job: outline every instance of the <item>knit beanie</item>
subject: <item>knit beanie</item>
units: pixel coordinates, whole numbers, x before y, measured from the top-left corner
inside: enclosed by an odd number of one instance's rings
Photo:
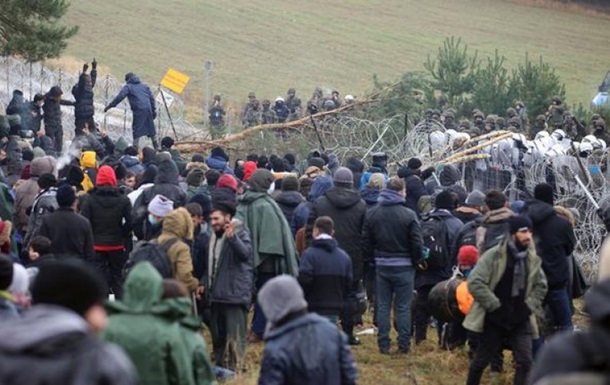
[[[534,189],[534,198],[541,201],[549,204],[554,206],[554,199],[553,190],[552,186],[546,183],[541,183],[536,185]]]
[[[212,212],[216,211],[220,211],[226,214],[228,214],[232,217],[234,217],[236,212],[236,207],[235,203],[228,201],[218,201],[220,202],[215,202],[213,206]]]
[[[267,331],[273,328],[276,324],[287,316],[294,313],[306,310],[308,305],[304,298],[303,290],[294,277],[287,275],[280,275],[268,281],[261,289],[258,294],[258,301],[268,321]]]
[[[249,182],[252,176],[256,170],[257,168],[257,164],[253,161],[248,161],[244,163],[244,172],[243,181],[245,182]]]
[[[373,189],[380,190],[381,190],[386,187],[385,186],[386,182],[385,177],[382,173],[376,173],[372,174],[367,184],[367,186]]]
[[[284,159],[286,159],[290,165],[294,166],[296,162],[296,158],[294,154],[290,153],[288,153],[284,155]]]
[[[436,196],[435,201],[435,208],[438,209],[453,210],[455,207],[455,202],[453,194],[448,190],[443,190]]]
[[[287,174],[282,180],[282,191],[299,191],[299,181],[295,174]]]
[[[124,153],[125,155],[132,156],[137,156],[138,154],[138,150],[133,146],[129,146],[125,149]]]
[[[463,245],[459,250],[457,258],[459,265],[472,266],[476,264],[478,260],[478,251],[476,247],[471,245]]]
[[[351,170],[345,167],[339,167],[333,176],[333,181],[335,186],[348,187],[352,187],[354,182],[353,181],[353,174]]]
[[[10,286],[12,282],[13,278],[14,270],[13,261],[6,255],[0,253],[0,290],[7,290]]]
[[[32,150],[28,149],[24,149],[22,152],[22,160],[25,161],[31,162],[34,158],[34,154]]]
[[[199,168],[194,168],[188,173],[186,178],[186,182],[188,186],[193,186],[197,187],[201,186],[205,178],[205,174],[203,170]]]
[[[68,184],[62,184],[58,189],[56,195],[56,199],[59,207],[65,208],[72,206],[77,197],[75,192],[72,186]]]
[[[167,136],[165,137],[163,137],[161,141],[161,145],[162,149],[171,149],[175,142],[171,137]]]
[[[103,303],[107,297],[106,286],[99,274],[94,271],[83,261],[76,259],[62,261],[52,262],[40,266],[38,274],[32,288],[32,302],[35,304],[48,304],[61,306],[71,310],[82,316],[94,305]]]
[[[274,180],[274,179],[270,171],[266,169],[257,169],[253,174],[249,182],[251,189],[256,192],[267,192]]]
[[[102,186],[106,186],[117,187],[117,180],[114,169],[107,165],[103,165],[105,166],[100,167],[97,173],[96,182],[96,186],[100,187]]]
[[[227,162],[229,161],[229,157],[228,156],[222,147],[218,146],[214,148],[213,148],[211,152],[211,156],[215,158],[219,158],[223,159]]]
[[[191,162],[199,163],[203,163],[205,162],[205,158],[204,158],[203,154],[197,153],[195,154],[193,154],[191,158]]]
[[[320,169],[323,169],[326,164],[325,162],[322,158],[318,157],[313,157],[308,160],[308,167],[314,166]]]
[[[416,158],[412,158],[408,160],[407,165],[408,168],[415,171],[416,170],[420,169],[422,166],[423,165],[420,159]]]
[[[37,159],[45,156],[46,154],[44,150],[40,147],[34,147],[32,150],[33,155],[34,159]]]
[[[228,174],[223,174],[218,180],[216,184],[217,189],[218,188],[228,188],[236,192],[237,192],[238,186],[237,180],[232,175]]]
[[[509,217],[508,221],[508,225],[510,234],[514,234],[520,231],[527,229],[531,230],[533,225],[529,217],[525,216],[517,215]]]
[[[164,217],[171,212],[174,208],[173,206],[174,202],[163,195],[157,194],[148,205],[148,212],[156,216],[160,217]]]
[[[485,194],[478,190],[473,190],[467,197],[465,203],[465,204],[469,206],[476,207],[484,206],[485,204]]]

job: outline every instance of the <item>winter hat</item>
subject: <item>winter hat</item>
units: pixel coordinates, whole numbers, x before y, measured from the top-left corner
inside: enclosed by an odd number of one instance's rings
[[[228,188],[236,192],[238,188],[238,184],[236,178],[229,174],[223,174],[218,180],[216,184],[217,189],[218,188]]]
[[[323,169],[326,164],[324,160],[320,157],[313,157],[308,160],[308,167],[314,166],[320,169]]]
[[[170,153],[164,151],[162,152],[157,152],[154,159],[156,164],[160,164],[162,162],[168,161],[172,161],[172,158]]]
[[[335,186],[348,187],[352,187],[354,182],[353,181],[353,175],[352,171],[345,167],[339,167],[333,176],[333,181]]]
[[[373,189],[380,190],[381,190],[386,187],[385,186],[386,182],[385,177],[382,173],[373,173],[370,178],[367,184],[367,186]]]
[[[295,174],[287,174],[282,180],[282,191],[299,191],[299,181]]]
[[[476,247],[471,245],[463,245],[459,250],[457,258],[458,260],[458,264],[461,265],[472,266],[476,264],[478,259],[478,251]]]
[[[473,190],[467,197],[465,203],[468,206],[477,207],[484,206],[485,204],[485,194],[478,190]]]
[[[194,168],[188,173],[186,178],[186,182],[188,186],[194,186],[196,187],[201,186],[205,178],[205,174],[203,170],[199,168]]]
[[[155,159],[156,152],[157,151],[150,147],[144,147],[142,150],[142,163],[146,164],[149,163],[153,163]]]
[[[152,200],[148,205],[148,212],[156,216],[160,217],[164,217],[172,211],[174,210],[174,202],[168,198],[162,195],[158,194]]]
[[[234,217],[236,212],[236,206],[233,202],[227,201],[222,201],[218,202],[215,202],[213,206],[212,212],[216,211],[220,211],[224,213],[228,214],[232,217]]]
[[[100,187],[102,186],[106,186],[117,187],[117,180],[114,169],[107,165],[103,165],[105,166],[100,167],[97,173],[96,182],[96,186]]]
[[[223,159],[227,162],[229,161],[229,157],[228,156],[222,147],[218,146],[214,148],[213,148],[211,152],[211,156],[214,158],[219,158]]]
[[[20,173],[20,179],[25,180],[26,180],[30,179],[31,175],[30,168],[30,164],[26,164],[22,169]]]
[[[25,295],[28,293],[29,285],[29,277],[28,273],[23,265],[14,262],[13,267],[13,276],[11,284],[7,291],[17,295]]]
[[[212,202],[210,196],[202,194],[196,194],[190,199],[189,203],[196,203],[200,205],[202,209],[203,215],[204,218],[208,218],[211,212],[212,208]]]
[[[253,161],[248,161],[244,163],[244,172],[243,181],[248,183],[250,179],[257,168],[257,164]]]
[[[70,259],[70,260],[51,262],[40,267],[38,274],[32,288],[32,302],[35,304],[48,304],[61,306],[70,309],[82,316],[94,305],[99,304],[103,304],[107,297],[106,285],[98,273],[94,271],[83,261],[76,259]]]
[[[292,166],[294,166],[296,162],[296,160],[295,155],[291,153],[286,153],[283,158],[288,161],[288,163]]]
[[[258,301],[268,321],[267,332],[273,328],[278,322],[284,319],[288,315],[306,310],[308,305],[304,298],[303,290],[295,278],[288,275],[280,275],[268,281],[261,289],[258,294]]]
[[[133,146],[129,146],[125,149],[124,153],[125,155],[132,156],[137,156],[138,154],[138,150]]]
[[[510,204],[510,209],[516,214],[520,214],[522,211],[525,205],[525,202],[521,200],[516,200]]]
[[[22,160],[24,161],[31,162],[34,158],[34,154],[32,150],[28,149],[24,149],[22,152]]]
[[[40,189],[45,190],[51,187],[53,187],[57,185],[57,179],[54,175],[50,173],[46,173],[41,175],[38,180],[37,183]]]
[[[129,147],[129,143],[125,137],[124,136],[120,136],[117,140],[115,144],[115,153],[121,155],[125,154],[125,150]],[[136,151],[137,153],[137,148]]]
[[[59,207],[65,208],[70,206],[74,203],[77,198],[76,194],[72,186],[68,184],[63,184],[57,189],[56,198]]]
[[[205,162],[205,158],[204,158],[203,154],[196,153],[198,154],[193,154],[191,158],[191,162],[199,163],[203,163]]]
[[[0,290],[7,290],[10,286],[12,282],[14,273],[14,266],[13,262],[10,257],[4,254],[0,254]]]
[[[212,186],[210,187],[216,186],[217,183],[221,175],[217,170],[211,169],[205,173],[205,178],[207,181],[208,186]]]
[[[46,154],[44,150],[40,147],[34,147],[32,150],[33,155],[34,159],[37,159],[45,156]]]
[[[273,158],[271,158],[270,162],[272,166],[273,171],[278,172],[285,172],[284,164],[281,158],[280,158],[276,156]]]
[[[536,185],[534,189],[534,198],[541,201],[549,204],[554,206],[554,197],[553,190],[552,186],[546,183],[541,183]]]
[[[162,149],[171,149],[175,142],[171,137],[167,136],[165,137],[163,137],[161,141],[161,145]]]
[[[416,158],[412,158],[408,160],[407,165],[408,168],[415,171],[416,170],[420,169],[422,166],[423,165],[420,159]]]
[[[62,95],[63,95],[63,93],[62,89],[58,86],[54,86],[50,89],[49,93],[51,97],[58,97]]]
[[[531,221],[529,217],[520,215],[518,215],[509,217],[508,221],[508,225],[510,234],[514,234],[523,230],[527,229],[531,230],[533,226]]]
[[[270,171],[266,169],[257,169],[253,174],[249,182],[251,189],[256,192],[267,192],[274,180],[274,179]]]
[[[56,165],[56,159],[50,156],[43,156],[33,160],[30,164],[30,173],[32,177],[38,177],[43,174],[48,173],[54,173]]]
[[[453,210],[455,207],[455,200],[453,194],[448,190],[443,190],[436,196],[435,201],[435,207],[436,209],[440,209]]]
[[[260,168],[266,168],[268,165],[269,159],[264,155],[259,156],[259,157],[257,161],[257,167]]]

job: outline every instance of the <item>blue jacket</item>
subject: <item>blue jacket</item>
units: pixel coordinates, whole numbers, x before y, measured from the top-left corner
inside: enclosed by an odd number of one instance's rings
[[[265,337],[266,343],[259,379],[259,385],[279,385],[283,384],[302,385],[308,384],[325,385],[350,385],[356,383],[357,369],[345,335],[333,324],[328,320],[316,314],[311,313],[292,320],[270,331]]]
[[[145,84],[141,82],[138,76],[132,75],[116,97],[108,104],[108,107],[112,108],[117,106],[121,101],[127,97],[132,111],[146,111],[152,114],[156,108],[156,103],[150,88]]]

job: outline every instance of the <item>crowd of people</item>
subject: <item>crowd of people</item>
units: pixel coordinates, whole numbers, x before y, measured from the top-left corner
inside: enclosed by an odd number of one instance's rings
[[[72,156],[59,159],[62,137],[47,124],[36,131],[35,145],[27,146],[20,132],[34,114],[30,111],[18,119],[21,109],[7,111],[9,121],[18,121],[5,136],[0,189],[0,285],[0,382],[8,384],[37,383],[110,383],[209,384],[226,375],[247,371],[246,346],[265,341],[259,384],[318,383],[356,384],[357,370],[351,350],[361,344],[356,332],[364,326],[364,312],[371,311],[380,355],[407,355],[429,337],[430,324],[438,334],[439,347],[453,349],[468,346],[471,358],[466,384],[479,384],[485,368],[491,364],[491,372],[504,371],[503,349],[512,350],[515,384],[543,383],[563,371],[601,371],[608,362],[603,343],[608,339],[608,246],[602,248],[599,281],[585,301],[594,325],[588,334],[574,334],[572,299],[578,297],[573,285],[575,240],[574,229],[579,211],[555,205],[556,188],[544,182],[535,186],[532,199],[511,201],[500,189],[483,191],[463,183],[457,166],[427,167],[415,156],[391,176],[386,153],[373,153],[369,166],[355,156],[340,160],[335,154],[314,150],[301,160],[296,154],[252,154],[233,162],[223,147],[214,147],[209,154],[182,154],[173,148],[174,139],[166,137],[152,147],[139,148],[137,139],[152,132],[137,128],[150,126],[154,118],[154,101],[136,75],[128,74],[124,88],[106,110],[128,97],[134,113],[134,144],[122,138],[115,142],[97,129],[87,113],[78,114]],[[436,286],[455,278],[467,283],[459,296],[461,316],[451,320],[441,320],[433,298]],[[62,104],[61,90],[53,90],[33,105]],[[199,331],[205,323],[213,339],[210,355]],[[338,92],[324,101],[317,91],[323,108],[339,107]],[[94,87],[96,62],[90,75],[82,74],[85,90]],[[287,107],[286,119],[298,119],[302,109]],[[451,127],[451,110],[443,113],[444,126]],[[392,326],[399,333],[394,350],[390,334]],[[475,111],[475,126],[483,122],[482,113]],[[512,121],[527,119],[524,114],[508,119]],[[48,138],[51,148],[37,144]],[[552,334],[557,337],[543,347]]]

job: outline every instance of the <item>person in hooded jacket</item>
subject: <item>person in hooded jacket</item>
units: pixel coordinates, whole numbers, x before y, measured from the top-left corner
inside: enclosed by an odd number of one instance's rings
[[[131,204],[128,198],[121,193],[117,186],[117,182],[114,170],[109,165],[104,165],[98,170],[96,183],[96,187],[81,199],[81,215],[90,221],[94,236],[94,249],[98,258],[103,264],[108,286],[117,299],[122,299],[122,286],[123,270],[127,257],[125,246],[131,235]]]
[[[314,202],[312,217],[327,216],[332,218],[335,224],[335,237],[340,247],[346,251],[352,260],[353,274],[353,284],[352,291],[349,295],[350,300],[345,312],[342,317],[342,326],[349,338],[351,344],[358,345],[359,341],[353,334],[354,323],[353,318],[356,291],[364,277],[364,264],[361,245],[362,241],[361,235],[365,216],[367,209],[366,203],[361,199],[359,193],[354,188],[352,171],[342,166],[335,173],[333,177],[334,186]]]
[[[28,117],[29,110],[28,109],[28,104],[25,99],[21,90],[15,89],[12,94],[12,98],[6,108],[6,115],[19,115],[21,119],[22,125]]]
[[[481,224],[477,229],[476,236],[476,245],[480,256],[485,252],[499,243],[508,230],[508,219],[516,214],[508,207],[508,200],[503,192],[496,190],[489,190],[485,196],[485,203],[487,211],[483,216]]]
[[[292,174],[289,174],[282,179],[281,191],[275,198],[276,201],[283,213],[288,223],[293,223],[296,209],[300,204],[305,202],[305,200],[299,191],[299,182],[296,176]]]
[[[108,325],[101,336],[105,341],[112,342],[123,348],[133,363],[137,371],[140,383],[161,385],[178,384],[190,385],[194,383],[191,359],[184,343],[179,322],[184,316],[183,311],[176,311],[175,304],[162,300],[163,288],[163,279],[156,269],[148,262],[141,262],[134,266],[127,277],[124,286],[124,298],[120,301],[108,302],[107,308],[110,315]]]
[[[43,106],[43,117],[45,128],[45,135],[52,139],[57,153],[60,154],[63,148],[63,136],[62,115],[60,105],[74,106],[74,102],[62,99],[63,91],[59,86],[53,86],[47,94],[45,94],[45,100]]]
[[[97,61],[94,59],[91,63],[92,69],[89,75],[87,72],[89,67],[87,63],[84,64],[77,84],[73,86],[71,91],[75,101],[75,126],[76,130],[82,129],[87,125],[91,130],[95,130],[95,123],[93,117],[95,113],[93,88],[95,87],[97,76]]]
[[[36,197],[32,206],[28,220],[28,224],[27,231],[22,244],[24,249],[28,248],[32,239],[37,236],[38,233],[42,224],[42,218],[58,209],[58,206],[56,198],[57,190],[57,180],[54,174],[48,173],[46,174],[42,174],[38,180],[38,184],[40,191]]]
[[[155,149],[157,149],[159,145],[157,141],[156,132],[154,121],[156,118],[156,103],[152,93],[148,85],[142,83],[139,77],[131,72],[125,75],[125,84],[119,93],[104,109],[105,114],[110,109],[116,107],[123,99],[128,98],[130,107],[133,115],[132,127],[133,139],[133,145],[138,149],[140,138],[146,136],[150,138]]]
[[[522,213],[530,218],[533,224],[533,231],[537,253],[542,261],[542,267],[548,282],[548,292],[544,302],[550,309],[555,330],[560,331],[569,331],[573,329],[571,304],[568,295],[568,285],[570,281],[569,257],[575,249],[576,240],[572,226],[568,220],[558,215],[554,207],[553,187],[548,184],[542,183],[534,187],[534,200],[527,202]]]
[[[586,295],[584,311],[588,314],[591,322],[590,329],[579,333],[564,333],[557,336],[544,345],[537,357],[531,374],[531,383],[535,385],[553,385],[557,384],[572,385],[602,385],[607,383],[608,377],[608,365],[610,358],[608,347],[610,343],[610,273],[610,241],[607,237],[600,250],[597,281]]]
[[[326,176],[319,176],[314,180],[307,198],[307,202],[301,202],[296,208],[293,216],[293,220],[290,224],[293,235],[296,236],[298,231],[303,228],[308,224],[308,220],[310,216],[310,212],[314,202],[334,185],[331,178]],[[307,247],[303,247],[304,250]],[[300,252],[302,251],[299,247]],[[311,224],[313,224],[312,220]]]
[[[217,365],[235,371],[241,371],[245,363],[245,356],[248,310],[251,303],[253,284],[252,246],[249,232],[242,222],[233,218],[236,211],[235,203],[229,202],[217,202],[212,209],[210,223],[212,231],[208,257],[205,261],[204,279],[208,300],[211,305],[211,314],[210,327],[212,334],[215,360]]]
[[[142,174],[145,170],[144,166],[141,164],[138,158],[138,153],[137,149],[133,146],[129,146],[124,150],[124,155],[120,158],[120,162],[126,167],[127,171],[134,173],[136,175]]]
[[[265,169],[258,169],[251,177],[248,190],[238,198],[238,206],[236,216],[250,230],[252,242],[255,287],[257,292],[270,279],[280,274],[289,274],[294,276],[298,274],[297,254],[293,237],[289,225],[277,203],[269,196],[268,191],[274,181],[270,171]],[[266,321],[258,303],[255,307],[249,339],[250,342],[257,342],[262,340],[265,328]]]
[[[377,173],[381,173],[387,177],[388,173],[387,168],[387,162],[388,158],[386,153],[381,152],[372,154],[373,161],[372,165],[367,171],[363,173],[361,178],[359,182],[358,189],[361,190],[365,187],[369,180],[372,174]]]
[[[212,149],[211,154],[205,160],[206,165],[211,169],[216,170],[222,173],[233,174],[233,170],[229,166],[229,157],[226,153],[222,147],[219,146]]]
[[[269,281],[259,292],[258,301],[269,321],[265,338],[265,348],[261,365],[258,385],[275,384],[334,384],[351,385],[356,384],[357,368],[345,334],[340,331],[326,318],[307,311],[308,304],[304,298],[303,291],[294,277],[282,275]]]
[[[354,157],[351,157],[346,159],[345,167],[346,167],[352,171],[354,178],[354,186],[359,185],[364,169],[364,165],[359,159]]]

